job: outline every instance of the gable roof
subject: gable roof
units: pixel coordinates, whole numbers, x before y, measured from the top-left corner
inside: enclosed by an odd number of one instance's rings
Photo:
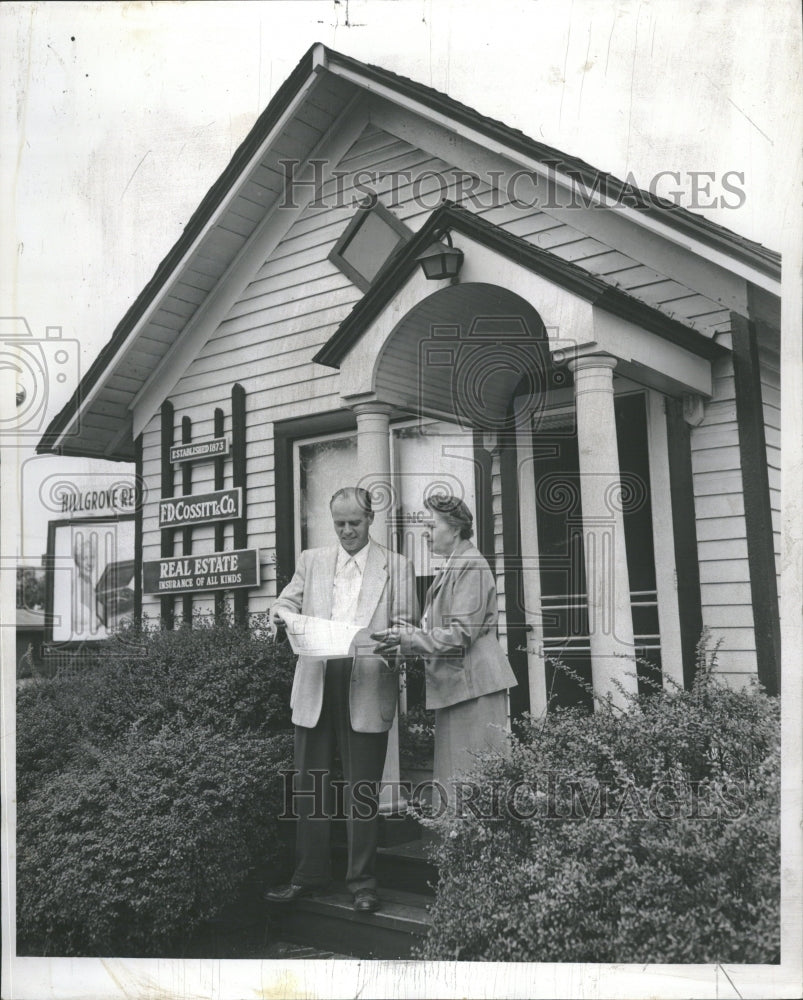
[[[317,44],[309,49],[268,105],[189,220],[181,236],[134,301],[62,410],[54,417],[38,445],[37,451],[134,460],[130,410],[136,396],[187,324],[192,321],[224,275],[258,230],[260,219],[277,204],[285,186],[281,159],[307,160],[362,92],[373,92],[476,135],[499,152],[526,156],[562,177],[581,181],[590,192],[602,181],[604,191],[630,213],[632,217],[687,247],[693,240],[702,249],[773,283],[780,280],[780,255],[669,202],[658,201],[654,196],[598,171],[585,162],[539,142],[431,88],[381,68],[368,65]],[[67,436],[80,417],[97,445],[90,449],[87,438],[72,445]],[[452,216],[456,225],[469,225],[462,211]],[[203,257],[203,266],[193,267]]]
[[[327,49],[328,58],[333,66],[342,66],[355,74],[389,87],[400,94],[411,97],[425,106],[457,123],[475,130],[487,139],[519,152],[548,166],[556,172],[581,181],[589,192],[602,180],[602,187],[614,201],[632,207],[644,215],[715,248],[720,249],[746,262],[768,276],[780,280],[780,254],[689,211],[678,205],[599,170],[581,159],[528,137],[523,132],[482,114],[439,91],[379,67],[364,64],[354,59]]]
[[[485,219],[451,202],[446,202],[435,210],[421,229],[388,260],[365,295],[360,299],[326,344],[314,356],[312,361],[336,368],[364,331],[386,306],[417,266],[417,257],[447,231],[459,232],[494,250],[509,259],[569,290],[597,307],[628,320],[704,358],[713,359],[728,353],[724,346],[608,283],[569,261],[563,260],[523,239],[496,226]]]

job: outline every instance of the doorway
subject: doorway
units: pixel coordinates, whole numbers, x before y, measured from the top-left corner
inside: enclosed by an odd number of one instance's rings
[[[579,461],[574,405],[569,405],[529,420],[523,450],[529,459],[521,477],[520,522],[523,554],[521,592],[525,617],[533,623],[528,651],[529,670],[542,670],[546,704],[553,707],[592,706],[590,638],[587,606]],[[646,398],[643,391],[616,394],[614,404],[622,490],[621,498],[640,693],[661,684],[661,652],[653,532],[653,505],[651,496]]]

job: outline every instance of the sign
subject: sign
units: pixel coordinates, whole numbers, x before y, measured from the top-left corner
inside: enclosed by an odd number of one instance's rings
[[[136,513],[137,498],[136,477],[126,473],[82,472],[79,468],[71,469],[69,473],[51,473],[42,475],[46,470],[46,466],[37,466],[37,461],[25,463],[22,495],[34,497],[38,494],[39,504],[57,519],[70,519],[77,516],[94,516],[113,517],[117,515],[127,515]],[[140,483],[143,493],[145,486]]]
[[[242,487],[240,487],[203,494],[187,495],[159,500],[159,527],[164,529],[204,523],[236,519],[242,515]]]
[[[97,514],[105,514],[118,512],[135,512],[136,495],[133,483],[129,485],[117,485],[104,489],[86,490],[82,491],[74,490],[64,490],[61,495],[61,506],[60,513],[72,515],[84,513]]]
[[[135,601],[135,527],[133,515],[110,518],[80,518],[49,522],[47,560],[49,579],[46,598],[47,617],[52,622],[47,640],[55,642],[81,642],[107,639],[125,619],[133,616]]]
[[[210,554],[181,556],[143,562],[143,592],[147,594],[177,594],[251,587],[257,587],[260,582],[258,549],[244,549]]]
[[[170,448],[170,462],[174,464],[195,461],[207,458],[225,456],[229,454],[230,448],[230,441],[228,437],[220,437],[197,442],[175,445]]]

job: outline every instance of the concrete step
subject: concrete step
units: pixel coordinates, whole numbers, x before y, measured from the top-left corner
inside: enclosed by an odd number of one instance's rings
[[[434,896],[434,887],[438,879],[437,869],[428,857],[424,841],[420,838],[402,843],[380,846],[377,851],[376,866],[376,874],[380,888],[400,889],[430,897]],[[347,864],[347,844],[335,842],[332,847],[332,855],[335,875],[344,875]]]
[[[422,828],[420,823],[411,815],[401,814],[380,814],[378,825],[378,842],[380,847],[390,847],[397,844],[406,843],[420,838]],[[344,820],[336,819],[331,822],[330,837],[333,844],[346,844],[347,839],[346,824]]]
[[[413,945],[425,938],[431,919],[427,907],[431,900],[422,894],[384,887],[380,889],[380,909],[372,914],[353,911],[351,895],[342,884],[336,884],[327,891],[302,899],[272,915],[276,937],[280,940],[359,958],[402,959],[410,957]]]
[[[309,946],[296,944],[286,941],[274,941],[265,948],[260,958],[273,960],[300,959],[321,960],[344,959],[351,959],[352,956],[327,950],[319,949]]]

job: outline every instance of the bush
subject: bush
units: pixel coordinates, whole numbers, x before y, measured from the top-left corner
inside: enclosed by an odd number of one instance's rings
[[[463,819],[448,815],[435,823],[442,835],[434,850],[440,873],[431,932],[418,957],[430,959],[572,962],[779,962],[779,778],[780,740],[777,702],[756,689],[728,690],[703,668],[693,689],[641,696],[626,714],[602,706],[592,716],[577,708],[555,711],[539,722],[530,721],[513,740],[508,754],[482,756],[474,776],[479,791]],[[494,789],[502,805],[494,818]]]
[[[193,930],[233,902],[255,871],[269,874],[284,862],[276,817],[283,804],[278,771],[292,765],[292,739],[286,731],[292,661],[287,650],[257,629],[250,632],[225,622],[169,632],[131,631],[110,647],[97,663],[80,671],[74,678],[47,680],[18,693],[18,951],[27,954],[89,954],[154,955],[181,954]]]
[[[415,706],[406,713],[399,715],[399,746],[400,762],[409,767],[428,767],[432,765],[434,750],[434,711],[426,709],[422,706]]]
[[[29,786],[43,775],[61,770],[70,762],[78,764],[97,747],[114,746],[130,732],[152,736],[177,719],[210,727],[215,731],[263,735],[290,728],[289,696],[295,659],[287,643],[273,643],[263,618],[255,616],[250,629],[236,627],[232,621],[197,617],[193,627],[164,632],[152,626],[126,629],[72,676],[43,681],[17,692],[17,793],[22,800]]]

